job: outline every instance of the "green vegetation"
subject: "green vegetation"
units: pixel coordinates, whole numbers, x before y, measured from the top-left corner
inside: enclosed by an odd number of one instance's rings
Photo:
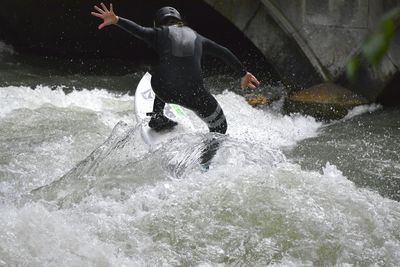
[[[388,51],[392,39],[396,30],[400,25],[400,8],[396,8],[391,11],[384,16],[381,21],[379,27],[377,31],[368,35],[366,39],[362,45],[360,53],[352,57],[351,61],[347,64],[347,68],[346,70],[348,79],[353,81],[357,78],[357,74],[359,69],[362,62],[366,62],[370,64],[375,67],[379,65],[385,55]]]

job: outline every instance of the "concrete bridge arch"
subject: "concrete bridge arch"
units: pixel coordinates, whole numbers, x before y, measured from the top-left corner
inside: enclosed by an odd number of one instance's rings
[[[368,69],[363,75],[363,82],[349,84],[343,79],[346,66],[351,57],[359,51],[365,36],[376,28],[382,15],[393,8],[400,6],[400,0],[327,0],[323,1],[317,0],[232,0],[228,1],[212,0],[203,0],[223,15],[244,33],[275,67],[288,84],[292,85],[298,89],[310,86],[317,81],[336,81],[344,83],[355,91],[374,101],[381,97],[387,87],[393,87],[390,83],[395,80],[398,75],[400,67],[400,34],[398,30],[389,52],[385,57],[379,69]]]

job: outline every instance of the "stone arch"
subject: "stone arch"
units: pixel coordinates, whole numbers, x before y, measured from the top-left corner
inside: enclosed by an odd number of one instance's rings
[[[283,81],[289,88],[299,89],[311,86],[324,80],[328,80],[330,77],[311,49],[310,50],[303,38],[292,26],[292,25],[286,17],[272,1],[266,0],[234,0],[228,1],[204,0],[211,6],[223,15],[242,31],[275,67]]]
[[[400,5],[400,0],[371,0],[367,1],[357,0],[328,0],[324,1],[316,0],[233,0],[229,1],[211,0],[203,0],[225,16],[249,38],[275,67],[283,78],[298,88],[306,87],[321,81],[335,81],[344,85],[365,96],[371,101],[376,101],[379,96],[387,85],[400,70],[400,50],[396,49],[400,43],[398,37],[393,41],[392,48],[388,55],[384,58],[380,69],[366,68],[363,78],[364,82],[349,83],[344,76],[346,65],[352,56],[360,51],[361,45],[367,33],[375,29],[384,13]]]

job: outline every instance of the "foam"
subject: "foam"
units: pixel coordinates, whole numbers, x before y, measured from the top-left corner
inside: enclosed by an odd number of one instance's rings
[[[307,117],[299,115],[286,116],[272,110],[266,111],[255,109],[248,105],[244,98],[232,92],[226,91],[217,97],[226,115],[228,122],[228,134],[236,138],[243,140],[248,140],[266,146],[273,148],[280,148],[286,146],[292,146],[301,140],[317,136],[318,130],[323,124],[311,117]]]
[[[382,109],[382,106],[378,104],[372,104],[370,105],[363,105],[355,107],[351,110],[348,113],[343,120],[348,120],[366,113],[372,113],[378,110]]]
[[[6,241],[0,243],[0,257],[2,261],[12,265],[31,263],[38,265],[112,266],[171,265],[207,266],[224,265],[278,266],[325,265],[378,265],[382,263],[395,266],[400,264],[400,242],[399,237],[400,203],[382,197],[373,191],[359,188],[346,178],[337,166],[328,163],[319,171],[307,171],[287,160],[282,153],[283,148],[316,135],[323,124],[302,115],[285,116],[271,110],[265,111],[250,108],[242,97],[230,92],[225,92],[217,97],[227,117],[229,126],[228,137],[222,144],[209,170],[205,172],[195,168],[188,170],[183,178],[170,175],[168,166],[186,157],[176,154],[197,152],[190,148],[201,140],[199,133],[205,134],[207,130],[202,122],[190,113],[199,131],[178,138],[159,150],[148,153],[141,143],[139,128],[131,128],[124,124],[118,124],[107,141],[72,169],[64,178],[48,187],[49,201],[43,198],[19,206],[13,203],[0,205],[0,237]],[[60,88],[56,90],[41,86],[34,90],[22,87],[0,88],[0,99],[7,99],[8,109],[2,105],[0,112],[4,118],[19,109],[36,109],[48,104],[50,108],[63,108],[95,113],[101,122],[106,117],[134,116],[131,110],[132,97],[115,95],[101,90],[75,91],[67,95]],[[22,149],[44,153],[34,145],[21,142]],[[4,181],[0,185],[8,190],[18,190],[19,185]],[[65,150],[72,149],[69,144],[73,138],[60,142],[53,142]],[[41,176],[51,175],[55,170],[43,168]]]
[[[97,89],[91,90],[75,90],[68,94],[63,91],[63,87],[57,87],[55,90],[47,86],[38,86],[33,90],[29,87],[22,86],[18,87],[14,86],[0,87],[0,98],[3,103],[0,108],[0,118],[4,117],[18,109],[28,109],[33,110],[48,105],[60,108],[83,109],[94,112],[97,112],[106,125],[112,128],[121,119],[132,121],[133,116],[126,116],[122,119],[121,116],[115,116],[116,113],[133,112],[133,97],[126,95],[120,95]]]

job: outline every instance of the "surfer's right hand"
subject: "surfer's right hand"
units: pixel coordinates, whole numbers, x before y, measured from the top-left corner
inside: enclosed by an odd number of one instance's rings
[[[241,88],[244,89],[250,87],[251,89],[255,89],[260,83],[254,75],[248,72],[241,78]]]
[[[115,15],[112,4],[110,4],[110,8],[108,10],[107,8],[102,2],[101,5],[102,8],[101,8],[95,5],[94,8],[97,12],[91,12],[91,15],[95,16],[99,18],[103,19],[103,23],[98,26],[98,29],[101,29],[106,26],[114,24],[117,24],[119,17]]]

